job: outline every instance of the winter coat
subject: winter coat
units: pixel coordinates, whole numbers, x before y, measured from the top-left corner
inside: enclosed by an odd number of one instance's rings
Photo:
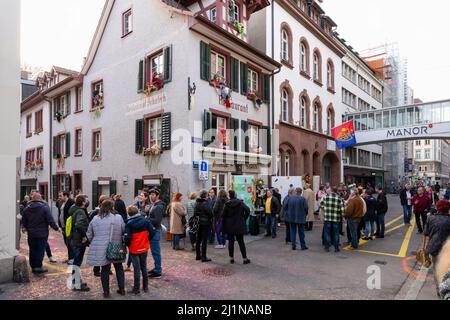
[[[214,206],[213,211],[214,218],[214,222],[217,222],[222,216],[226,202],[228,201],[228,198],[224,197],[225,198],[217,198],[217,199]]]
[[[242,201],[237,199],[233,199],[226,202],[224,207],[223,214],[223,233],[233,235],[244,235],[246,232],[246,221],[250,213],[250,208]]]
[[[369,221],[373,222],[376,221],[377,217],[376,216],[376,212],[377,202],[373,196],[369,196],[364,199],[366,203],[367,207],[367,211],[365,215],[364,216],[364,222]]]
[[[85,245],[81,241],[86,235],[89,225],[89,220],[86,214],[84,209],[75,205],[70,208],[69,213],[72,217],[71,246],[77,247],[81,247]]]
[[[211,211],[212,211],[214,207],[217,200],[217,197],[215,196],[212,198],[208,197],[207,200],[208,206],[209,206]]]
[[[148,252],[150,248],[150,242],[153,238],[156,233],[156,230],[146,218],[139,214],[128,219],[125,228],[124,240],[126,245],[129,249],[130,254],[142,254]]]
[[[388,210],[388,202],[386,196],[383,192],[382,192],[378,194],[377,201],[377,214],[386,214]]]
[[[407,191],[408,190],[404,189],[400,192],[400,197],[401,205],[403,206],[408,205],[407,192]],[[413,191],[412,190],[409,191],[412,197],[413,194]]]
[[[125,228],[125,224],[121,216],[110,213],[106,216],[102,217],[99,215],[95,216],[91,223],[89,225],[87,233],[87,237],[90,242],[87,263],[91,266],[104,266],[110,263],[106,258],[106,252],[110,239],[111,225],[113,225],[113,231],[111,241],[113,243],[122,243]]]
[[[200,199],[202,198],[198,199],[197,198],[196,205],[194,211],[194,216],[198,216],[199,218],[199,224],[203,226],[210,226],[212,225],[212,221],[213,215],[212,211],[210,208],[206,199]]]
[[[289,221],[286,222],[297,224],[306,224],[306,219],[308,212],[308,205],[306,200],[303,196],[299,195],[294,195],[289,198],[289,199],[286,205],[287,205],[287,210],[289,213]]]
[[[150,210],[149,214],[147,218],[150,222],[157,230],[161,230],[161,224],[162,220],[165,210],[165,206],[164,202],[160,201],[154,203]]]
[[[194,216],[194,213],[196,202],[195,198],[194,200],[189,200],[186,204],[187,217],[186,218],[188,222],[190,218]]]
[[[125,223],[126,223],[128,218],[127,213],[126,206],[123,200],[119,199],[115,201],[114,206],[115,211],[122,217]]]
[[[314,214],[315,198],[314,191],[310,189],[306,189],[305,191],[304,189],[303,196],[304,196],[306,200],[308,205],[308,209],[307,222],[314,222],[315,219]]]
[[[174,202],[171,204],[170,217],[170,233],[178,235],[180,235],[184,234],[185,230],[185,228],[182,223],[182,217],[187,215],[186,214],[186,209],[182,203],[180,202]]]
[[[345,215],[344,215],[346,219],[353,219],[359,221],[364,217],[364,201],[359,195],[355,197],[348,200],[347,205],[345,211]]]
[[[269,214],[273,217],[280,213],[281,209],[281,204],[277,197],[273,196],[271,198],[271,209],[270,207],[271,213]],[[268,215],[267,212],[266,215]]]
[[[59,229],[55,222],[51,213],[50,208],[46,202],[42,201],[31,201],[24,210],[21,222],[23,227],[27,230],[28,236],[30,238],[48,238],[49,234],[49,226],[53,228],[57,232]]]
[[[424,194],[425,195],[419,196],[417,195],[413,197],[413,198],[411,201],[413,205],[414,211],[415,212],[421,212],[419,213],[427,212],[430,210],[430,206],[431,207],[429,198]]]
[[[288,223],[290,222],[291,216],[292,216],[288,210],[288,204],[289,198],[292,196],[288,195],[283,199],[282,206],[283,216],[283,220]]]

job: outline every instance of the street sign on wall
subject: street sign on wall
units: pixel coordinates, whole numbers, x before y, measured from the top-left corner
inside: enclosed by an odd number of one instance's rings
[[[202,181],[208,181],[209,179],[209,164],[207,161],[201,160],[203,161],[199,161],[198,168],[199,166],[199,179]]]

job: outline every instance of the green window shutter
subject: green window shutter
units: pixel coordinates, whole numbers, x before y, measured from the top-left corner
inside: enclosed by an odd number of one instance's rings
[[[249,153],[249,146],[248,127],[248,122],[244,120],[242,120],[241,123],[241,151]]]
[[[171,148],[171,114],[172,113],[168,112],[162,114],[162,118],[161,123],[162,121],[161,128],[161,149],[165,151],[166,150],[170,150]]]
[[[231,89],[236,92],[239,92],[239,62],[237,59],[233,58],[231,58]]]
[[[171,179],[162,179],[161,186],[160,194],[161,194],[160,198],[166,205],[170,203],[171,195]]]
[[[270,100],[270,75],[266,74],[262,74],[262,100],[266,102],[269,102]]]
[[[233,139],[231,147],[234,151],[238,151],[238,147],[239,145],[238,141],[239,135],[239,119],[232,118],[231,121],[231,128],[233,135],[232,134],[232,139]]]
[[[110,195],[114,195],[117,194],[117,182],[116,180],[112,180],[111,182],[110,180]]]
[[[265,136],[262,136],[263,145],[262,143],[263,153],[267,155],[271,155],[272,154],[271,145],[271,131],[269,126],[263,126],[262,129],[263,133],[261,134]]]
[[[53,139],[53,158],[56,159],[57,159],[58,152],[57,147],[57,136],[54,136]]]
[[[240,74],[241,90],[241,94],[246,96],[248,92],[248,65],[242,62],[240,64]]]
[[[69,157],[70,155],[70,133],[66,133],[65,141],[66,145],[66,156]]]
[[[143,189],[144,185],[144,184],[142,179],[135,179],[134,188],[134,193],[135,197],[138,196],[139,191]]]
[[[58,176],[56,175],[52,175],[52,196],[54,201],[56,201],[58,198],[58,179],[57,181]]]
[[[211,142],[211,134],[206,132],[212,128],[212,113],[205,110],[204,112],[203,127],[203,145],[204,147],[208,146]]]
[[[143,91],[145,86],[144,85],[144,60],[140,60],[139,64],[138,77],[138,93],[142,92]]]
[[[211,50],[209,45],[202,41],[200,43],[200,77],[201,79],[206,81],[210,81],[211,67],[211,61],[210,63],[211,57]]]
[[[98,181],[92,181],[92,199],[91,201],[92,205],[92,209],[94,209],[98,206],[99,196],[99,185]]]
[[[65,114],[66,116],[70,114],[71,112],[71,94],[69,90],[66,94],[66,114]]]
[[[137,154],[141,154],[143,152],[144,144],[144,119],[137,119],[136,122],[136,127],[135,146],[135,151]]]
[[[172,49],[172,45],[168,46],[164,49],[164,82],[167,83],[172,81],[172,56],[173,58]]]

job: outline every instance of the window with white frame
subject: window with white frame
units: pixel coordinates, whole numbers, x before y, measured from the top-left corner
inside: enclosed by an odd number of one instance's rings
[[[282,47],[282,56],[283,60],[288,61],[289,61],[289,40],[288,33],[284,28],[281,33]]]
[[[66,135],[65,133],[57,136],[56,142],[57,144],[56,148],[57,150],[57,154],[63,157],[66,155]]]
[[[301,127],[306,127],[307,112],[306,107],[306,100],[303,96],[301,99],[300,122]]]
[[[214,78],[216,74],[223,78],[225,81],[226,79],[226,59],[224,56],[212,51],[211,52],[211,79],[215,79]]]
[[[333,126],[333,112],[330,110],[328,110],[327,115],[327,134],[330,135],[331,135],[331,130]]]
[[[217,16],[217,10],[216,8],[212,8],[210,11],[210,19],[212,22],[216,22]]]
[[[290,155],[288,154],[286,154],[285,159],[285,176],[290,176]]]
[[[430,149],[426,149],[425,152],[425,159],[431,159],[431,151]]]
[[[330,62],[329,64],[328,62],[327,67],[327,88],[334,88],[334,79],[333,71],[334,73],[333,67]]]
[[[65,94],[59,97],[59,103],[57,111],[58,112],[62,115],[65,115],[66,113],[67,99],[66,95]]]
[[[93,134],[93,139],[92,158],[94,160],[100,160],[101,158],[101,131],[94,131]]]
[[[162,76],[164,72],[164,56],[163,51],[161,51],[150,57],[150,81],[153,82],[153,78],[157,75]]]
[[[313,113],[313,130],[315,131],[319,131],[319,106],[316,104],[314,104]]]
[[[307,49],[304,43],[302,41],[301,46],[301,71],[307,72]]]
[[[259,127],[255,125],[249,125],[249,144],[250,152],[251,152],[255,153],[259,147]]]
[[[416,159],[420,160],[421,158],[421,151],[416,151],[415,156]]]
[[[75,108],[76,108],[75,112],[78,112],[83,110],[83,100],[82,87],[77,87],[76,89],[77,99]]]
[[[218,136],[217,144],[219,148],[226,148],[230,146],[231,141],[228,141],[227,128],[227,119],[223,117],[217,116],[213,116],[213,121],[214,123],[214,118],[216,119],[215,122],[216,122],[217,130],[217,138]]]
[[[32,134],[32,116],[31,114],[26,117],[26,133],[27,137],[31,136]]]
[[[233,0],[228,0],[228,18],[229,22],[233,23],[240,22],[239,5]]]
[[[249,91],[254,93],[258,91],[258,73],[255,71],[251,69],[248,69],[248,87]]]
[[[161,147],[162,127],[162,119],[163,118],[159,117],[157,118],[153,118],[148,120],[148,146],[146,147],[150,148],[155,145],[159,147]]]
[[[130,9],[124,13],[123,14],[123,22],[122,20],[123,26],[123,36],[124,36],[132,32],[132,9]]]
[[[287,90],[283,89],[285,90],[282,90],[282,121],[288,122],[289,121],[289,117],[288,112],[289,112],[288,107],[288,102],[289,96]]]
[[[75,130],[75,155],[81,155],[82,153],[82,128],[81,130],[80,128]]]
[[[319,71],[320,73],[319,66],[319,58],[317,54],[315,53],[314,52],[313,61],[313,79],[315,80],[319,80]]]

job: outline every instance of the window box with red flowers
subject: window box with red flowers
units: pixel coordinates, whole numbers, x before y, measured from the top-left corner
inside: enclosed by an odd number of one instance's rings
[[[249,91],[247,95],[247,98],[253,102],[255,107],[259,109],[260,108],[262,104],[262,100],[259,95],[258,91]]]
[[[164,86],[164,81],[160,74],[153,72],[151,77],[151,81],[148,81],[147,84],[147,88],[146,92],[147,96],[151,95],[152,93],[160,91]]]

